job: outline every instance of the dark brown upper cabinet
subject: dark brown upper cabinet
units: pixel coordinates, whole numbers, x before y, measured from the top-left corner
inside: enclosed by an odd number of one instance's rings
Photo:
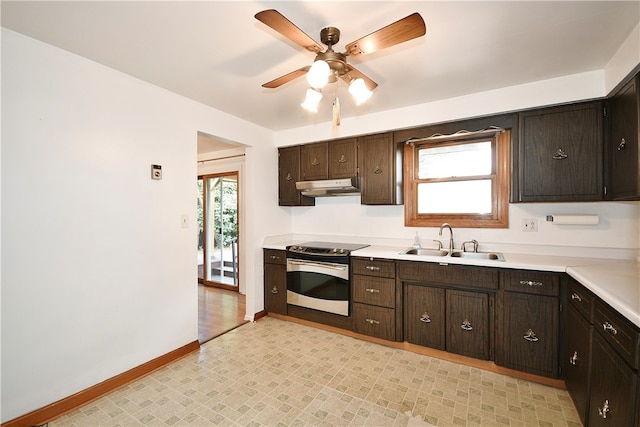
[[[328,142],[321,142],[319,143],[315,143],[303,145],[301,149],[301,158],[302,180],[305,181],[328,179]]]
[[[361,194],[361,203],[369,205],[403,205],[403,184],[402,177],[403,167],[402,163],[403,155],[403,143],[394,143],[392,132],[374,135],[368,135],[359,138],[358,147]]]
[[[300,163],[301,150],[301,146],[292,146],[278,149],[279,156],[278,177],[278,200],[280,206],[311,206],[315,205],[315,199],[310,197],[302,196],[300,192],[296,188],[296,182],[301,180],[301,161]]]
[[[603,200],[603,106],[601,102],[587,102],[572,105],[531,110],[519,114],[519,135],[518,142],[514,147],[514,163],[518,163],[518,169],[513,172],[513,202],[594,201]]]
[[[640,127],[640,92],[639,88],[640,82],[640,75],[636,75],[610,98],[608,103],[607,114],[608,129],[605,152],[607,159],[608,172],[606,177],[607,181],[605,199],[610,200],[640,200],[640,151],[638,147]]]
[[[351,138],[329,141],[328,152],[328,170],[329,178],[332,179],[351,178],[357,176],[357,138]]]

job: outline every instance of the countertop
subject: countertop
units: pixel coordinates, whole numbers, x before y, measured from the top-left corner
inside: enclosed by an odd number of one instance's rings
[[[567,273],[637,326],[640,327],[640,263],[636,261],[599,258],[535,255],[502,252],[505,261],[417,255],[403,254],[407,246],[388,246],[372,245],[352,252],[352,256],[441,263],[493,267],[513,269],[521,269],[560,272]],[[286,244],[295,242],[265,245],[266,249],[286,249]]]

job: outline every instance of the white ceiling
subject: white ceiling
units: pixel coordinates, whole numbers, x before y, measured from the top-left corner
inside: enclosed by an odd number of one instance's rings
[[[249,121],[274,130],[288,129],[331,120],[331,96],[325,96],[316,115],[306,112],[299,106],[307,86],[304,77],[275,89],[263,89],[261,84],[311,63],[314,56],[255,19],[254,14],[265,9],[275,8],[319,43],[319,31],[326,26],[337,26],[343,33],[335,51],[342,51],[345,44],[417,11],[422,15],[427,27],[427,36],[372,54],[355,57],[348,61],[379,84],[370,101],[357,108],[342,83],[338,86],[343,118],[418,104],[513,85],[583,72],[603,69],[640,20],[640,3],[636,1],[508,1],[496,2],[474,1],[388,1],[380,2],[355,0],[338,2],[318,1],[68,1],[1,1],[2,26],[59,47]]]

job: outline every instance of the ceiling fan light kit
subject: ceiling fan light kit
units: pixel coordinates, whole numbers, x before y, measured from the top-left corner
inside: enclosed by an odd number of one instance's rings
[[[320,32],[321,42],[328,47],[324,51],[320,45],[275,9],[267,9],[256,14],[255,18],[305,49],[316,54],[316,58],[311,66],[303,67],[262,85],[266,88],[276,88],[296,78],[306,74],[308,83],[312,87],[307,89],[306,96],[301,106],[309,111],[317,112],[319,103],[322,98],[321,90],[329,83],[334,83],[341,79],[349,85],[349,91],[356,101],[356,105],[360,105],[370,99],[373,90],[377,87],[377,83],[347,63],[347,57],[372,53],[421,36],[426,34],[426,27],[420,14],[414,13],[346,45],[346,49],[344,53],[335,52],[332,47],[340,41],[340,30],[335,27],[325,27]],[[334,124],[339,124],[339,102],[336,95],[333,105]]]

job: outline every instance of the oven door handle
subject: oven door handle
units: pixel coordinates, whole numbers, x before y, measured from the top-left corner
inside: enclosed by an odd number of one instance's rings
[[[348,269],[348,266],[343,264],[326,263],[309,261],[302,261],[291,259],[287,259],[287,263],[289,264],[301,266],[312,266],[316,267],[333,269],[339,271],[344,271]]]

